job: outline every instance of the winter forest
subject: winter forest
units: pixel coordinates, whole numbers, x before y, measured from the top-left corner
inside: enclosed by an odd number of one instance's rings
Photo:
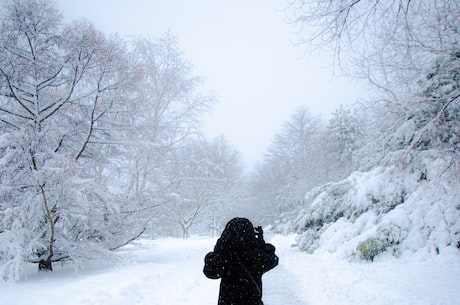
[[[460,2],[451,0],[341,1],[287,0],[285,14],[297,28],[296,43],[306,50],[333,50],[336,63],[342,73],[365,84],[369,96],[353,105],[339,107],[328,119],[315,115],[306,106],[297,109],[274,136],[263,158],[251,170],[244,167],[238,148],[231,146],[224,135],[210,140],[202,133],[201,120],[217,101],[213,93],[202,90],[203,77],[197,75],[172,32],[153,38],[139,36],[128,38],[103,33],[88,21],[65,23],[55,3],[47,0],[6,0],[0,2],[0,277],[6,280],[21,280],[31,265],[40,270],[52,270],[57,263],[84,266],[92,261],[113,259],[115,251],[140,238],[187,237],[193,235],[218,236],[228,220],[235,216],[246,216],[273,234],[295,234],[295,245],[307,254],[320,250],[336,254],[345,259],[371,262],[378,257],[436,256],[442,253],[460,256],[460,11]]]

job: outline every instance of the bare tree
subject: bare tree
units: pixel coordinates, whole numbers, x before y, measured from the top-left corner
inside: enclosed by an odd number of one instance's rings
[[[437,132],[427,132],[433,125],[440,126],[439,117],[446,117],[445,112],[455,113],[459,103],[453,71],[458,67],[457,62],[460,37],[460,5],[459,1],[441,0],[429,0],[413,1],[407,0],[389,1],[364,1],[360,0],[320,1],[292,0],[288,10],[292,22],[300,27],[299,36],[299,43],[314,48],[332,47],[350,75],[362,79],[374,89],[373,103],[368,103],[366,111],[373,112],[374,125],[380,128],[374,132],[374,138],[378,138],[380,143],[373,145],[379,147],[380,154],[384,157],[393,133],[400,134],[400,126],[408,127],[408,121],[417,113],[430,113],[428,120],[429,124],[418,124],[414,130],[417,134],[414,138],[419,138],[419,134],[432,134]],[[437,84],[447,90],[440,95],[449,98],[437,98],[428,102],[426,98],[420,97],[420,93],[434,80],[442,76],[451,75],[449,80],[443,80],[451,85]],[[453,120],[448,114],[449,119],[443,119],[445,123]]]
[[[358,56],[366,55],[376,55],[383,52],[399,53],[406,58],[421,52],[444,54],[452,51],[455,46],[453,43],[458,35],[458,19],[459,3],[455,1],[443,0],[425,0],[414,2],[410,0],[384,1],[340,0],[336,1],[332,0],[323,1],[311,0],[290,0],[287,12],[291,22],[300,27],[299,38],[298,42],[315,48],[332,47],[337,54],[343,51],[355,50],[359,51]],[[396,59],[402,59],[399,55]],[[437,31],[442,28],[443,32]]]
[[[389,1],[334,0],[322,1],[291,0],[288,11],[291,22],[299,27],[298,43],[313,49],[332,48],[347,74],[362,79],[379,91],[381,95],[379,101],[385,105],[401,106],[399,112],[407,110],[407,96],[417,90],[417,81],[436,56],[452,56],[457,52],[458,46],[460,22],[458,16],[460,5],[458,1],[442,0],[431,0],[413,1],[407,0]]]
[[[130,63],[136,70],[136,77],[128,119],[126,123],[129,127],[124,144],[124,151],[120,154],[118,162],[123,165],[119,171],[120,211],[130,211],[131,219],[143,228],[148,227],[148,223],[160,213],[157,208],[164,203],[167,184],[164,178],[166,172],[169,172],[171,154],[191,137],[196,137],[200,132],[200,124],[203,113],[209,110],[215,101],[214,96],[200,91],[203,79],[193,74],[193,67],[180,50],[176,38],[169,32],[156,39],[136,38],[130,41]]]
[[[199,224],[203,224],[208,228],[213,225],[225,223],[227,217],[238,204],[239,196],[241,192],[242,172],[241,159],[239,153],[233,148],[227,144],[224,138],[220,137],[211,142],[204,140],[195,140],[173,152],[169,169],[169,185],[164,208],[167,209],[168,219],[172,222],[179,224],[184,238],[188,237],[190,228]]]

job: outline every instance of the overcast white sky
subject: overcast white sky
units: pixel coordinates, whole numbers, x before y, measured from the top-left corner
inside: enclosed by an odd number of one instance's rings
[[[231,144],[240,151],[246,164],[250,167],[261,159],[273,137],[280,130],[281,126],[300,105],[305,105],[314,113],[326,117],[341,104],[349,104],[355,102],[361,91],[356,84],[333,75],[331,54],[304,56],[304,49],[294,46],[292,42],[295,38],[292,27],[286,24],[284,14],[281,10],[285,5],[285,0],[57,0],[58,6],[67,21],[85,18],[92,22],[98,29],[108,34],[118,33],[122,36],[133,35],[148,35],[156,38],[169,30],[178,37],[180,48],[185,54],[186,58],[196,67],[195,74],[206,78],[206,89],[217,94],[219,102],[205,120],[204,127],[206,133],[210,138],[223,134]]]

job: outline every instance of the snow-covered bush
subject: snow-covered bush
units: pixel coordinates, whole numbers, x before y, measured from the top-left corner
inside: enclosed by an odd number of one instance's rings
[[[388,245],[386,241],[378,238],[370,238],[362,242],[358,245],[357,250],[361,259],[373,261],[376,256],[386,251]]]
[[[438,150],[430,150],[419,154],[417,159],[409,166],[394,166],[386,168],[380,167],[368,172],[356,172],[341,182],[325,185],[310,192],[306,197],[306,206],[292,223],[291,229],[298,233],[297,242],[299,247],[309,252],[319,249],[338,253],[344,257],[350,257],[357,252],[361,258],[371,260],[384,251],[396,256],[418,252],[437,254],[447,249],[458,249],[460,240],[460,220],[459,213],[460,207],[458,186],[460,182],[456,166],[451,164],[450,157],[442,156]]]

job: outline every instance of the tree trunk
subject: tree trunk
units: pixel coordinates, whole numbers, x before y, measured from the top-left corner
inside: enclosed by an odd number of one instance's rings
[[[186,224],[181,222],[180,224],[182,229],[183,237],[182,235],[183,239],[188,239],[189,235],[189,232],[188,231],[190,226],[186,225]]]
[[[47,199],[43,185],[39,186],[41,192],[44,206],[46,213],[46,217],[49,223],[50,229],[50,234],[48,252],[48,256],[46,260],[41,260],[39,263],[39,270],[47,271],[51,271],[53,270],[52,265],[52,258],[54,255],[54,246],[55,224],[55,219],[53,219],[52,212],[49,208]]]
[[[53,271],[51,257],[48,256],[47,260],[40,260],[39,265],[39,271]]]
[[[55,227],[55,223],[58,218],[54,219],[52,215],[56,208],[56,206],[50,209],[46,194],[45,192],[44,183],[39,183],[38,187],[40,191],[42,197],[43,205],[46,215],[45,215],[48,222],[49,223],[50,233],[48,248],[48,256],[46,260],[42,259],[39,263],[39,271],[53,271],[52,264],[52,259],[54,255],[54,249]],[[32,150],[28,150],[31,157],[31,161],[34,171],[38,171],[37,163],[36,161],[34,152]]]

